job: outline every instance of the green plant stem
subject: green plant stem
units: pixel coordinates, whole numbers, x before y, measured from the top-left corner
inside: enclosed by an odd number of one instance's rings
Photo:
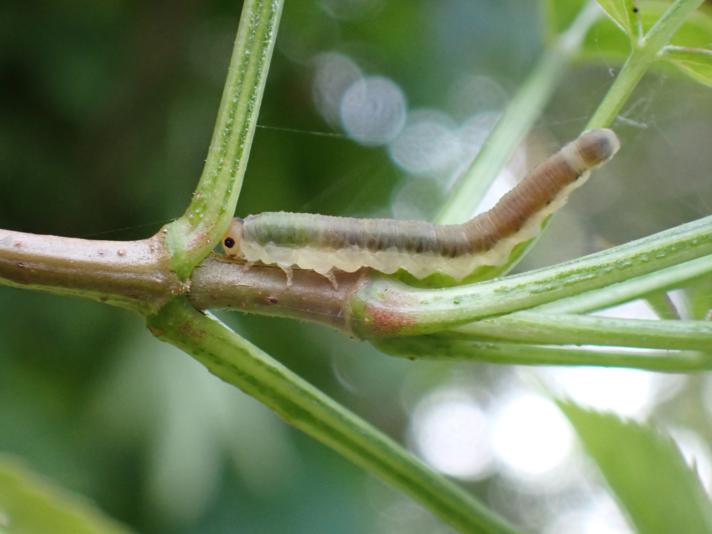
[[[459,335],[466,335],[476,340],[489,339],[505,341],[532,343],[542,345],[590,345],[643,348],[670,350],[712,350],[712,323],[708,321],[680,320],[649,320],[617,318],[568,314],[545,314],[530,312],[520,312],[500,317],[471,323],[456,329]]]
[[[526,80],[505,110],[479,152],[469,167],[459,179],[450,193],[437,218],[437,222],[441,224],[459,223],[471,217],[474,210],[492,183],[529,131],[550,98],[571,58],[578,50],[586,34],[601,12],[595,2],[591,1],[581,11],[568,30],[551,43]]]
[[[632,41],[632,50],[610,89],[587,125],[587,129],[605,127],[611,125],[642,77],[650,67],[652,63],[658,59],[660,53],[669,42],[672,36],[691,14],[702,4],[704,0],[676,0],[641,39]]]
[[[681,372],[702,371],[712,369],[712,353],[708,352],[655,350],[651,351],[635,351],[610,348],[604,350],[575,347],[547,346],[500,342],[490,342],[474,340],[467,336],[459,336],[448,333],[378,340],[375,345],[381,350],[391,355],[413,359],[473,361],[512,365],[599,366],[633,368],[661,372]]]
[[[289,423],[327,445],[355,463],[373,472],[418,500],[443,520],[464,532],[513,533],[514,529],[457,486],[434,472],[385,435],[332,400],[256,347],[214,319],[199,312],[186,299],[176,299],[155,315],[148,318],[148,326],[155,335],[191,354],[219,378],[241,389],[275,411]]]
[[[666,291],[655,291],[644,296],[645,301],[649,304],[659,319],[676,320],[680,320],[681,318],[677,309],[674,303]]]
[[[348,313],[353,331],[362,337],[387,337],[399,335],[416,335],[435,332],[480,319],[533,307],[627,280],[691,260],[712,254],[712,215],[630,243],[562,264],[501,279],[444,289],[417,289],[383,278],[374,280],[354,292]]]
[[[226,229],[234,213],[247,164],[269,68],[284,0],[245,0],[220,106],[203,172],[190,204],[184,215],[166,227],[166,242],[172,253],[172,267],[181,279],[187,278],[195,267],[203,260],[219,241]]]
[[[623,281],[610,286],[582,293],[578,295],[562,299],[536,307],[537,311],[544,313],[582,313],[594,311],[609,307],[629,301],[633,299],[643,297],[652,292],[674,288],[698,278],[708,276],[712,271],[712,256],[702,256],[702,257],[657,270],[650,273]]]

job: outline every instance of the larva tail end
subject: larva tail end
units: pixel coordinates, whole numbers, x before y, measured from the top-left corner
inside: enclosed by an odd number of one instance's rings
[[[584,133],[575,141],[577,153],[588,168],[593,168],[606,162],[614,156],[620,147],[620,142],[615,132],[609,129],[600,128],[589,130]]]
[[[231,222],[225,235],[223,236],[222,241],[223,249],[227,257],[239,257],[241,254],[240,246],[242,238],[243,219],[235,217]]]

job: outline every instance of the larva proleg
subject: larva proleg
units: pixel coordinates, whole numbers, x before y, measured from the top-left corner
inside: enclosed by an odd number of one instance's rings
[[[438,272],[461,280],[482,265],[499,265],[506,262],[515,246],[534,237],[547,217],[564,205],[572,190],[582,184],[592,169],[608,161],[619,150],[619,141],[614,132],[607,129],[596,129],[586,132],[540,164],[514,188],[502,197],[494,207],[462,224],[452,225],[436,225],[423,221],[406,221],[390,219],[361,219],[286,212],[268,212],[233,220],[222,241],[227,256],[289,268],[293,266],[313,270],[325,275],[333,269],[351,272],[366,266],[387,274],[403,269],[419,279]]]

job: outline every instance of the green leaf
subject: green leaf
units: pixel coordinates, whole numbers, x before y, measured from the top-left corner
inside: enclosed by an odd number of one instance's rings
[[[616,15],[604,7],[609,16],[597,22],[588,34],[580,51],[579,58],[590,61],[623,62],[628,56],[630,49],[630,41],[620,30],[622,23],[620,19],[621,15]],[[701,7],[695,11],[682,25],[668,44],[678,47],[697,49],[708,49],[712,40],[712,9],[708,7]],[[670,6],[669,2],[657,0],[639,1],[635,4],[639,7],[641,25],[643,32],[647,32]],[[609,3],[616,4],[631,3],[623,0],[599,0],[599,4]],[[565,0],[562,4],[572,4],[575,0]],[[631,31],[636,31],[634,25]],[[696,57],[695,62],[700,60]]]
[[[51,533],[56,534],[98,534],[129,533],[129,530],[103,515],[94,505],[53,485],[32,472],[17,460],[8,456],[0,455],[0,533],[5,534]]]
[[[663,58],[689,76],[702,84],[712,87],[712,50],[708,49],[691,48],[675,46],[669,46],[664,51]]]
[[[708,48],[712,42],[712,8],[707,6],[703,6],[698,9],[689,17],[675,34],[669,44],[691,48]],[[647,12],[643,12],[643,23],[646,28],[654,22],[659,16],[655,12],[661,12],[670,5],[665,2],[657,1],[653,2],[643,4],[652,12],[650,17]]]
[[[635,35],[635,27],[634,4],[633,0],[597,0],[599,5],[621,30],[633,39]]]
[[[637,531],[643,534],[665,533],[706,534],[712,532],[712,506],[695,472],[686,463],[676,445],[672,439],[651,428],[632,421],[625,421],[612,414],[603,414],[584,409],[570,402],[560,401],[559,405],[575,428],[587,451],[596,462],[609,485],[627,512]]]

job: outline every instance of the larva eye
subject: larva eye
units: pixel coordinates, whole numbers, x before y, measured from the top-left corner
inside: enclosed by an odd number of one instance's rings
[[[234,218],[230,224],[227,231],[223,237],[222,243],[225,254],[229,257],[237,257],[241,256],[240,244],[242,237],[242,219]]]

